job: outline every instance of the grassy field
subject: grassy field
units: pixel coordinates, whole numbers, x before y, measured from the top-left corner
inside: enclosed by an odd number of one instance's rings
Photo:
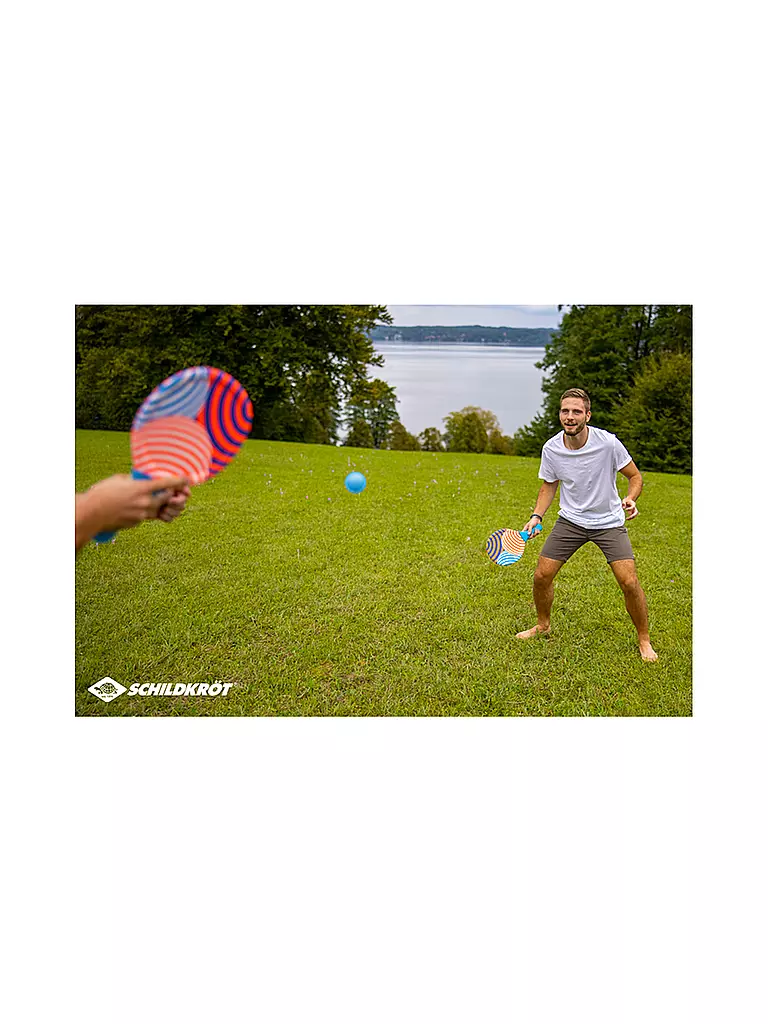
[[[551,636],[523,643],[513,634],[536,623],[531,588],[540,538],[516,567],[499,568],[488,561],[483,544],[493,529],[524,524],[538,491],[538,460],[488,456],[394,452],[250,441],[224,475],[194,490],[184,514],[172,525],[151,522],[119,535],[115,545],[86,546],[76,563],[76,714],[92,715],[686,716],[691,714],[691,477],[647,473],[638,518],[628,526],[651,615],[651,637],[660,659],[655,665],[640,662],[633,626],[609,567],[594,544],[581,549],[557,576]],[[128,435],[78,430],[76,440],[76,487],[80,491],[110,473],[127,471]],[[106,704],[86,690],[106,675],[122,683],[234,683],[225,697],[122,696]],[[368,486],[360,496],[347,493],[342,480],[352,467],[366,474]],[[556,516],[555,502],[545,520],[545,537]]]

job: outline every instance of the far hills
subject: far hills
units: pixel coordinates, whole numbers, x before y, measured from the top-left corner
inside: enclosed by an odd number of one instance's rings
[[[466,326],[400,326],[378,325],[371,330],[370,336],[374,342],[381,341],[435,344],[481,344],[514,347],[545,347],[551,339],[555,329],[539,328],[491,327],[478,325]]]

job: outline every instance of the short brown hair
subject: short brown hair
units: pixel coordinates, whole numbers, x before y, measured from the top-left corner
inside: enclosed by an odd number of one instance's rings
[[[565,391],[561,396],[560,403],[566,398],[571,397],[579,398],[583,401],[586,411],[589,412],[591,408],[591,403],[589,395],[584,389],[573,388]]]

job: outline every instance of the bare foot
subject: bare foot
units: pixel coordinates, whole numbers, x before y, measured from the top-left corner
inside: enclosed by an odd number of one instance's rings
[[[550,631],[549,627],[545,628],[542,627],[537,624],[537,625],[530,629],[516,634],[516,639],[529,639],[535,637],[537,634],[548,635]]]
[[[653,662],[658,661],[658,655],[652,647],[649,641],[640,641],[639,645],[642,661]]]

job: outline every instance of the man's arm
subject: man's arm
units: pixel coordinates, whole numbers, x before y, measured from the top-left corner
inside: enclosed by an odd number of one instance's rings
[[[125,474],[118,474],[100,481],[84,493],[75,495],[75,554],[79,552],[85,544],[100,532],[129,528],[147,519],[159,518],[168,523],[180,514],[190,493],[188,481],[183,477],[167,477],[149,480],[136,480]]]
[[[641,474],[634,461],[631,461],[625,466],[618,471],[627,478],[629,482],[627,497],[622,502],[622,508],[629,513],[628,519],[634,518],[638,513],[636,506],[636,502],[642,492],[643,486],[643,479]]]
[[[560,481],[556,481],[550,482],[544,481],[540,488],[535,505],[528,522],[527,522],[522,531],[530,533],[533,528],[540,522],[554,499]]]

